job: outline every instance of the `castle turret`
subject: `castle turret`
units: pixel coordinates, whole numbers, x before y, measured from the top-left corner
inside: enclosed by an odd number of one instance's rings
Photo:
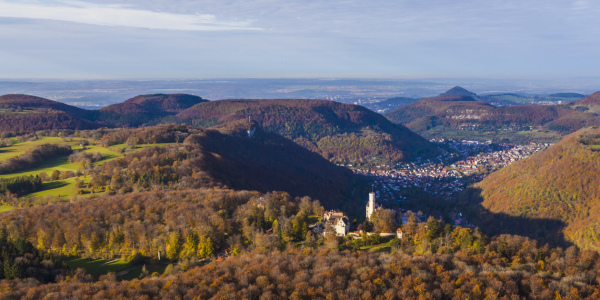
[[[369,220],[375,209],[375,194],[376,193],[372,192],[370,193],[369,194],[369,201],[366,208],[366,218]]]

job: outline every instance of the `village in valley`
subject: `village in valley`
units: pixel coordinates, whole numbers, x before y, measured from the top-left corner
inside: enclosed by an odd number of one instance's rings
[[[348,165],[355,173],[372,177],[374,182],[373,186],[381,202],[397,205],[408,199],[404,192],[409,189],[419,188],[433,195],[448,199],[454,197],[465,189],[469,184],[480,181],[491,172],[508,165],[518,160],[526,158],[539,151],[546,149],[550,144],[534,144],[525,145],[493,144],[489,142],[467,141],[452,141],[440,139],[431,141],[445,146],[443,148],[450,150],[435,159],[419,160],[409,163],[400,163],[394,166],[390,165],[378,165],[374,168],[354,168]]]
[[[539,144],[534,143],[527,145],[495,144],[490,142],[439,140],[431,140],[443,147],[444,153],[437,158],[407,163],[400,163],[394,166],[388,165],[378,165],[373,168],[359,168],[348,165],[355,173],[369,177],[372,181],[371,186],[373,190],[369,195],[365,210],[365,223],[358,224],[340,211],[326,211],[323,216],[322,223],[309,226],[314,234],[342,236],[349,236],[353,239],[364,239],[376,235],[380,238],[390,238],[400,241],[406,234],[402,229],[421,223],[427,223],[433,220],[439,223],[443,220],[450,221],[448,225],[469,228],[476,228],[468,220],[464,214],[457,209],[451,209],[446,217],[437,211],[428,216],[421,211],[414,212],[402,206],[410,200],[408,191],[418,189],[440,198],[451,199],[464,190],[468,185],[479,181],[492,172],[547,148],[550,144]],[[375,223],[385,223],[376,227]],[[388,230],[381,231],[382,227]]]

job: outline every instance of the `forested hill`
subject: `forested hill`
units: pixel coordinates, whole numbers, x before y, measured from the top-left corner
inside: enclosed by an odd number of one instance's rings
[[[342,162],[365,163],[380,161],[404,161],[422,157],[428,157],[437,154],[437,148],[423,138],[403,126],[391,123],[384,117],[361,106],[322,100],[287,99],[285,100],[223,100],[200,103],[178,114],[178,118],[185,120],[193,125],[213,126],[233,121],[250,119],[259,122],[266,130],[276,132],[291,139],[311,150],[318,152],[326,158]]]
[[[569,106],[573,107],[582,106],[587,106],[585,107],[592,106],[600,106],[600,91],[595,93],[588,96],[578,100],[570,103]]]
[[[7,132],[12,132],[16,134],[47,129],[92,129],[100,127],[102,125],[93,121],[95,112],[79,108],[58,102],[34,96],[14,94],[0,96],[0,131]]]
[[[69,129],[73,130],[92,129],[102,127],[112,127],[149,125],[162,123],[165,117],[172,116],[196,104],[208,101],[196,96],[183,94],[164,94],[142,95],[129,99],[121,103],[116,104],[97,110],[86,110],[62,103],[35,96],[12,94],[0,96],[0,131],[22,133],[48,129]]]
[[[496,107],[484,101],[478,101],[470,96],[458,95],[448,95],[421,99],[417,102],[387,113],[386,117],[393,122],[405,125],[412,130],[420,134],[425,134],[431,130],[435,131],[436,128],[442,128],[446,130],[466,126],[478,126],[487,130],[495,130],[500,126],[539,126],[547,130],[551,130],[561,134],[567,134],[587,126],[595,126],[600,125],[600,105],[596,105],[600,96],[600,92],[571,103],[559,105],[520,105]]]
[[[452,95],[469,96],[476,97],[477,95],[478,94],[469,91],[459,86],[456,86],[452,88],[444,93],[440,94],[441,96]]]
[[[0,96],[0,108],[5,109],[37,110],[41,111],[46,110],[60,111],[81,119],[87,119],[91,117],[92,111],[87,110],[76,107],[59,102],[35,96],[19,94],[9,94]]]
[[[128,127],[149,126],[164,123],[186,123],[194,126],[211,127],[235,121],[251,119],[260,123],[266,130],[278,133],[293,140],[304,147],[338,163],[385,164],[396,161],[410,161],[419,157],[428,158],[438,154],[438,149],[426,140],[403,126],[392,123],[384,117],[361,106],[322,100],[230,100],[208,101],[196,96],[181,94],[156,94],[137,96],[124,102],[93,111],[81,109],[61,103],[37,97],[21,95],[7,95],[0,97],[0,107],[5,112],[0,115],[0,130],[17,134],[47,129],[68,129],[75,130],[105,127]]]
[[[514,217],[555,220],[566,223],[564,230],[565,239],[574,243],[581,248],[600,250],[600,154],[600,129],[587,128],[566,136],[561,142],[531,157],[514,163],[493,173],[474,187],[480,192],[471,194],[471,201],[481,202],[482,207],[494,213],[504,213]],[[527,228],[532,234],[545,235],[557,228],[540,228]],[[502,224],[486,224],[500,228]]]
[[[105,123],[115,126],[137,126],[148,123],[159,123],[163,117],[174,115],[196,104],[209,101],[197,96],[184,94],[153,94],[151,95],[140,95],[127,100],[121,103],[114,104],[103,108],[99,110],[98,120]]]
[[[348,169],[336,166],[320,156],[275,133],[265,132],[254,123],[242,121],[228,124],[218,130],[196,129],[178,125],[168,125],[116,131],[103,137],[103,145],[119,144],[134,140],[143,143],[169,142],[174,143],[178,140],[183,143],[147,148],[128,154],[123,158],[110,161],[91,170],[92,179],[90,185],[95,189],[104,189],[110,192],[126,193],[133,190],[151,190],[157,187],[163,189],[167,187],[175,189],[226,187],[238,190],[257,190],[263,192],[284,191],[294,196],[309,196],[322,201],[326,208],[342,207],[345,202],[349,200],[358,178]]]
[[[494,107],[490,104],[482,101],[476,101],[473,97],[465,95],[444,95],[435,97],[421,99],[414,103],[402,107],[386,114],[386,117],[393,122],[403,124],[409,124],[422,118],[426,117],[443,115],[447,112],[456,114],[465,111],[467,111],[474,115],[475,114],[485,113]]]

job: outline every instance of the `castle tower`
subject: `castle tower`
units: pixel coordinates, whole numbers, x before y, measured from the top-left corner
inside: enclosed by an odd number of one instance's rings
[[[369,201],[366,208],[366,218],[369,220],[375,209],[375,194],[376,193],[372,192],[370,193],[369,194]]]

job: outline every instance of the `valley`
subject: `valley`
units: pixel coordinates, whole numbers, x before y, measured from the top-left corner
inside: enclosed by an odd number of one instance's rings
[[[567,266],[558,264],[567,258],[594,261],[577,272],[596,272],[596,245],[594,189],[582,189],[595,181],[596,149],[600,143],[596,129],[571,130],[594,123],[597,93],[567,105],[495,107],[455,88],[442,96],[411,102],[404,111],[383,116],[360,106],[321,100],[292,99],[207,101],[197,96],[158,94],[138,96],[100,110],[88,111],[36,97],[17,95],[0,96],[5,108],[0,153],[0,181],[3,192],[0,198],[0,244],[7,254],[0,283],[5,295],[19,298],[30,292],[39,296],[57,292],[81,293],[84,283],[98,295],[109,281],[113,291],[126,298],[144,294],[162,298],[179,293],[164,278],[177,278],[177,284],[188,285],[181,276],[205,280],[186,290],[208,297],[221,295],[217,288],[229,281],[230,292],[245,298],[250,293],[242,280],[211,277],[220,269],[234,266],[239,271],[252,267],[239,265],[251,258],[267,266],[266,255],[280,261],[312,260],[307,268],[287,270],[296,276],[324,276],[314,266],[328,256],[357,260],[340,282],[344,289],[285,280],[265,269],[252,271],[259,275],[253,282],[280,282],[278,286],[262,285],[262,292],[302,291],[298,284],[305,284],[305,297],[326,297],[332,293],[352,293],[347,280],[363,281],[363,259],[388,260],[395,262],[376,269],[380,276],[366,285],[386,286],[412,275],[392,265],[401,263],[408,268],[420,265],[418,256],[445,269],[422,269],[428,274],[430,291],[396,286],[407,297],[446,297],[452,295],[478,295],[471,280],[506,296],[519,294],[541,271],[550,274],[543,287],[561,293],[555,286],[564,280]],[[480,270],[467,279],[456,275],[468,266],[521,273],[522,280],[517,289],[491,287],[515,281],[510,276],[494,282]],[[593,295],[599,287],[576,279],[567,286],[585,295]],[[370,192],[374,192],[374,212],[365,219],[365,206]],[[392,123],[396,115],[410,119],[406,126]],[[135,292],[127,290],[128,283],[146,285]],[[53,122],[52,115],[63,115],[69,122]],[[327,214],[338,216],[337,223],[326,222]],[[569,129],[559,130],[549,124],[568,124]],[[342,234],[332,234],[333,226],[342,226]],[[421,123],[433,126],[418,132]],[[584,116],[581,123],[566,122]],[[28,283],[19,278],[37,278]],[[152,291],[159,281],[160,292]]]

